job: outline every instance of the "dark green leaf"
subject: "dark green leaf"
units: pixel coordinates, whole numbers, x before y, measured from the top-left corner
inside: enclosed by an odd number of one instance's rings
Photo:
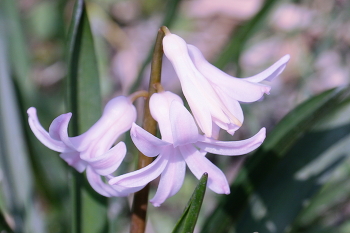
[[[70,131],[71,135],[78,135],[83,133],[93,125],[98,120],[101,115],[101,103],[99,79],[99,75],[94,46],[93,38],[86,10],[85,4],[83,0],[78,0],[74,10],[69,35],[68,69],[67,86],[67,95],[68,111],[72,112],[73,116]],[[82,232],[95,233],[105,230],[107,219],[107,202],[106,198],[99,195],[94,194],[88,184],[84,182],[85,178],[74,170],[73,173],[72,186],[73,204],[74,208],[73,215],[73,232],[77,233]]]
[[[270,175],[284,163],[284,156],[288,160],[287,154],[294,150],[294,146],[298,145],[298,140],[306,135],[310,130],[314,126],[326,116],[341,107],[342,103],[346,102],[350,92],[349,87],[341,89],[340,88],[327,91],[307,101],[300,105],[286,116],[267,137],[261,148],[250,157],[235,181],[231,186],[231,194],[222,198],[220,202],[219,206],[209,218],[204,227],[202,232],[227,232],[233,225],[241,215],[246,206],[251,195]],[[329,144],[328,147],[323,147],[324,150],[333,144]],[[299,152],[294,156],[298,156]],[[323,151],[319,151],[319,154]]]
[[[195,227],[197,220],[202,204],[206,189],[208,174],[204,173],[201,178],[198,185],[197,186],[184,211],[183,214],[176,225],[173,231],[173,233],[192,233]]]

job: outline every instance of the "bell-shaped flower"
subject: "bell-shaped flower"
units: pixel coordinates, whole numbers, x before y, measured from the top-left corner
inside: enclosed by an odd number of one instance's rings
[[[270,67],[257,75],[247,78],[240,79],[230,76],[209,63],[203,56],[197,47],[188,44],[180,37],[174,34],[167,32],[163,40],[163,45],[164,53],[171,62],[180,80],[183,92],[186,98],[194,116],[200,128],[207,137],[212,137],[217,128],[219,127],[232,134],[242,125],[244,118],[239,102],[253,102],[261,99],[264,94],[269,94],[270,86],[258,83],[265,80],[270,81],[281,73],[284,69],[289,59],[289,55],[286,55]]]
[[[110,179],[109,184],[137,190],[142,188],[151,181],[155,179],[161,174],[160,182],[156,193],[151,201],[154,206],[159,206],[169,197],[177,193],[183,184],[186,168],[186,164],[192,172],[198,179],[206,172],[208,173],[208,187],[215,192],[221,194],[229,194],[230,190],[227,180],[223,172],[205,157],[206,152],[229,156],[246,154],[254,150],[261,145],[265,138],[265,128],[262,128],[254,137],[240,141],[218,141],[199,134],[198,129],[193,117],[184,106],[180,97],[170,92],[162,92],[151,95],[150,104],[150,110],[153,117],[158,123],[162,138],[163,139],[159,139],[138,126],[134,123],[131,129],[131,138],[138,149],[144,154],[149,157],[153,157],[158,156],[151,164],[141,169]]]
[[[72,115],[71,113],[62,114],[55,119],[50,126],[48,132],[43,128],[38,119],[35,107],[29,108],[27,112],[29,116],[29,124],[31,129],[35,135],[44,145],[53,150],[61,153],[60,157],[66,161],[71,166],[75,168],[78,172],[82,172],[86,169],[87,177],[92,187],[100,194],[106,196],[121,196],[126,195],[130,192],[124,193],[114,188],[102,181],[101,176],[107,176],[114,172],[120,165],[126,154],[126,147],[123,141],[112,147],[113,144],[119,136],[129,130],[132,124],[136,119],[136,110],[129,98],[123,96],[119,96],[109,101],[105,107],[101,118],[88,130],[79,136],[73,137],[68,137],[68,124]]]

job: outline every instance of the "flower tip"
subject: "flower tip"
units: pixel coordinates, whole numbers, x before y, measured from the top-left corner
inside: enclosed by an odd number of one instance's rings
[[[230,189],[228,185],[225,185],[224,188],[224,192],[226,195],[230,194]]]
[[[283,61],[288,62],[290,60],[290,56],[291,55],[287,54],[280,59],[282,60],[283,58]]]
[[[151,200],[150,202],[151,202],[154,207],[160,207],[161,205],[161,203],[158,203]]]
[[[34,114],[36,114],[36,108],[34,107],[30,107],[27,111],[28,116],[29,115]]]

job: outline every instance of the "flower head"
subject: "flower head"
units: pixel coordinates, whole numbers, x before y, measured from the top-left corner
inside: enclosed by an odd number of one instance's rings
[[[208,173],[208,187],[218,194],[229,194],[230,192],[227,180],[223,172],[205,157],[206,153],[209,152],[224,155],[240,155],[248,153],[260,146],[265,138],[265,128],[261,129],[256,135],[249,139],[241,141],[218,141],[199,134],[198,129],[192,116],[184,106],[180,97],[170,92],[162,92],[151,95],[150,104],[150,108],[153,118],[158,121],[162,139],[158,139],[135,124],[131,127],[131,136],[134,143],[139,150],[147,156],[152,157],[159,156],[151,164],[139,170],[113,178],[108,182],[112,185],[138,190],[142,188],[148,183],[156,178],[161,174],[161,177],[157,192],[151,201],[154,206],[158,206],[164,202],[167,198],[177,193],[183,184],[186,168],[186,164],[192,172],[198,179],[206,172]]]
[[[258,83],[264,80],[271,80],[282,72],[286,65],[289,59],[289,54],[283,57],[269,68],[262,72],[249,78],[239,79],[228,75],[206,61],[199,49],[192,45],[187,45],[183,39],[175,34],[167,33],[163,40],[163,46],[164,52],[167,57],[172,63],[181,83],[183,92],[188,102],[194,116],[200,128],[207,137],[212,137],[217,127],[221,128],[232,134],[242,125],[244,118],[239,102],[253,102],[259,100],[265,93],[269,95],[270,86]]]
[[[111,187],[103,182],[100,176],[108,176],[117,169],[124,158],[126,153],[126,147],[123,141],[112,147],[113,144],[120,135],[129,130],[136,117],[136,110],[129,99],[123,96],[119,96],[109,101],[105,107],[101,118],[87,131],[79,136],[73,137],[68,137],[68,124],[72,115],[71,113],[62,114],[55,119],[50,126],[48,132],[42,127],[39,121],[34,107],[29,108],[27,112],[29,116],[29,124],[34,134],[44,145],[53,150],[61,153],[60,157],[66,161],[70,166],[74,167],[77,171],[82,172],[86,169],[88,179],[92,187],[99,193],[105,196],[119,196],[124,194]]]

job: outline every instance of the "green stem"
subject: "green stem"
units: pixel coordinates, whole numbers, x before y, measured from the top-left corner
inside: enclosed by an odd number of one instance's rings
[[[136,193],[135,193],[133,202],[130,233],[144,233],[146,225],[146,219],[148,200],[149,189],[149,185],[146,185],[145,188]],[[151,73],[149,87],[149,97],[156,93],[155,84],[160,83],[161,79],[161,72],[163,51],[162,40],[165,35],[164,30],[164,26],[160,29],[159,29],[153,54],[151,66]],[[157,125],[156,121],[152,118],[149,107],[149,98],[145,100],[144,113],[143,128],[151,134],[156,135],[157,129]],[[136,167],[139,169],[144,167],[150,164],[154,160],[151,158],[146,156],[139,152],[138,166]]]

